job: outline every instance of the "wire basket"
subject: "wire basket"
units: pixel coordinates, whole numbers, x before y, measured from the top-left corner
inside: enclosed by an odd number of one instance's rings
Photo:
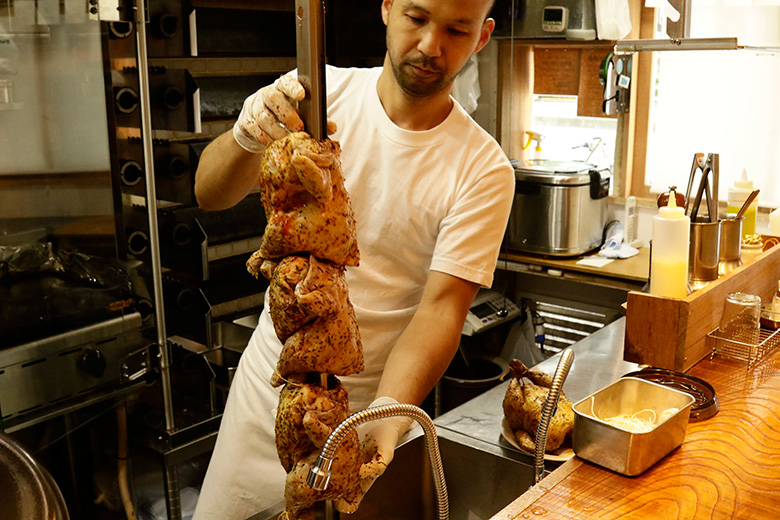
[[[746,361],[748,369],[752,368],[763,359],[780,344],[780,330],[772,330],[761,327],[759,330],[759,336],[757,342],[752,338],[725,338],[720,335],[720,330],[718,327],[707,335],[707,341],[711,357],[718,355],[743,361]]]

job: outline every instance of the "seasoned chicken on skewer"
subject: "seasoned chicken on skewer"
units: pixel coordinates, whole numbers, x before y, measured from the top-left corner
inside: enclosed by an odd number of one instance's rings
[[[298,132],[273,142],[266,151],[261,166],[259,181],[261,196],[267,219],[267,223],[259,254],[264,259],[280,258],[294,253],[307,252],[340,265],[358,266],[359,260],[354,215],[344,183],[340,160],[340,147],[338,143],[330,140],[316,141],[304,132]]]
[[[313,490],[306,482],[308,472],[333,429],[349,415],[348,398],[346,390],[336,378],[331,376],[327,389],[317,384],[289,382],[281,391],[276,423],[276,441],[279,458],[288,473],[285,488],[285,511],[279,520],[314,520],[313,503],[322,500],[333,500],[335,509],[343,513],[355,512],[364,494],[360,484],[361,453],[357,434],[354,430],[343,440],[336,451],[331,468],[331,478],[325,491]]]
[[[535,451],[535,437],[540,423],[542,406],[552,385],[552,377],[542,372],[529,370],[521,361],[515,359],[510,362],[513,375],[503,401],[504,415],[518,442],[523,449],[530,452]],[[561,393],[557,409],[550,422],[546,444],[546,451],[554,451],[562,445],[567,436],[571,435],[574,422],[574,415],[571,402]],[[526,377],[530,382],[523,381]]]
[[[266,260],[259,269],[270,280],[269,291],[269,310],[276,333],[283,345],[272,382],[276,386],[281,385],[287,375],[293,373],[316,372],[340,375],[352,375],[364,369],[362,346],[353,307],[350,301],[343,267],[311,256],[293,256],[277,261]]]

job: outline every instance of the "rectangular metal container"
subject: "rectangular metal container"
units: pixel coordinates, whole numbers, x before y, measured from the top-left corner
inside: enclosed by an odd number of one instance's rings
[[[575,414],[573,437],[573,447],[575,454],[579,457],[624,475],[635,476],[642,473],[682,443],[686,433],[691,405],[695,400],[692,396],[656,383],[626,376],[576,403],[573,407]],[[613,417],[623,414],[633,414],[641,410],[652,409],[658,418],[668,408],[678,408],[678,411],[646,433],[633,433],[613,426],[600,419]]]

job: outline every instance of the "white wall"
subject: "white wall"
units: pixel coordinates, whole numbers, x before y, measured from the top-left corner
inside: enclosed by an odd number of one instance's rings
[[[6,61],[0,69],[0,78],[13,84],[13,102],[0,107],[0,218],[54,217],[111,214],[112,208],[108,177],[110,168],[100,33],[100,22],[88,20],[84,2],[51,0],[16,0],[12,9],[0,11],[0,37],[3,41]],[[67,178],[72,172],[88,173],[79,180]]]

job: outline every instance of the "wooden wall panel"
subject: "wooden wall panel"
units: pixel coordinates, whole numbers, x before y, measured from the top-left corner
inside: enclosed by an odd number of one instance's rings
[[[562,95],[577,96],[578,92],[580,79],[580,66],[581,50],[576,48],[534,48],[534,77],[533,90],[534,94]]]
[[[616,118],[616,115],[607,116],[602,112],[603,96],[603,86],[599,78],[599,71],[604,60],[612,50],[611,48],[604,48],[592,49],[588,48],[581,51],[580,62],[580,76],[578,88],[578,110],[577,115],[584,117],[603,117]]]

